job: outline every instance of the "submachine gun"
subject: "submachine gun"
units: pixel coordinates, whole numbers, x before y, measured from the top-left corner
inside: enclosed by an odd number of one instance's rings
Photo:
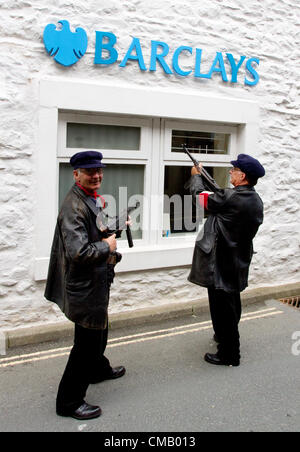
[[[201,175],[205,180],[210,190],[211,189],[220,189],[220,187],[212,177],[205,169],[203,166],[201,170]],[[199,161],[198,161],[194,158],[193,158],[185,144],[182,145],[183,150],[189,157],[193,163],[196,168],[199,168]]]
[[[133,243],[130,225],[125,223],[129,220],[129,214],[140,206],[140,202],[136,202],[136,204],[125,209],[121,212],[119,216],[110,217],[101,209],[97,217],[96,222],[98,228],[102,232],[108,237],[116,233],[116,238],[120,238],[123,231],[125,228],[128,244],[131,249],[134,246]]]

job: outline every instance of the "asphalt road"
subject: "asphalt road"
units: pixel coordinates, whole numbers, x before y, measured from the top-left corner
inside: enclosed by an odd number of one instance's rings
[[[122,364],[126,366],[126,375],[119,380],[107,381],[89,387],[85,401],[101,406],[103,413],[100,418],[83,422],[57,416],[55,412],[55,400],[57,388],[68,357],[71,341],[61,341],[30,346],[9,350],[6,356],[0,356],[0,432],[113,432],[181,432],[296,432],[300,430],[300,310],[271,300],[265,303],[248,307],[244,310],[240,326],[242,362],[239,367],[214,366],[203,361],[204,352],[215,352],[210,320],[207,316],[185,318],[127,329],[111,331],[106,355],[114,366]]]

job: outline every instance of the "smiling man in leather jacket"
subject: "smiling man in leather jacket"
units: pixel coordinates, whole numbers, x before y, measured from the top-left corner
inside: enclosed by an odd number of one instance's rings
[[[241,314],[241,307],[240,292],[248,286],[248,272],[253,253],[252,241],[263,221],[263,203],[254,188],[258,178],[264,176],[265,170],[258,160],[246,154],[240,154],[237,160],[230,162],[234,166],[230,171],[230,181],[234,188],[222,189],[218,187],[207,186],[205,180],[201,175],[201,166],[192,168],[190,184],[190,191],[195,201],[200,203],[207,211],[209,215],[204,226],[204,230],[200,232],[195,245],[192,266],[188,279],[191,282],[208,288],[208,293],[211,316],[216,340],[218,344],[218,350],[216,354],[206,353],[204,359],[211,364],[239,366],[240,362],[240,346],[238,325]]]
[[[96,217],[102,207],[98,207],[97,199],[104,200],[97,193],[102,181],[103,172],[102,153],[94,151],[85,151],[75,154],[70,161],[72,166],[75,183],[65,198],[59,213],[52,246],[45,294],[45,298],[56,303],[69,320],[75,322],[74,344],[65,370],[59,386],[56,403],[57,414],[83,420],[94,418],[101,415],[101,407],[87,404],[84,399],[89,383],[97,383],[107,379],[119,378],[125,374],[125,368],[122,366],[111,368],[109,361],[104,355],[107,342],[109,290],[114,276],[113,267],[117,261],[111,257],[122,257],[115,251],[117,246],[115,234],[106,239],[96,225]]]

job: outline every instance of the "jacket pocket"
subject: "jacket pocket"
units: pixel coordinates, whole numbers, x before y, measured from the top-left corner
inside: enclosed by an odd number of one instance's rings
[[[66,288],[67,292],[76,293],[85,293],[91,289],[92,285],[92,281],[90,280],[72,280],[66,282]]]
[[[71,266],[66,273],[65,277],[66,285],[66,289],[71,291],[74,292],[78,291],[87,290],[91,285],[90,269],[88,268],[84,268],[80,266]]]
[[[215,265],[216,251],[217,237],[216,233],[205,233],[205,236],[201,240],[197,241],[195,246],[191,270],[188,279],[191,282],[206,287],[210,286],[214,284]]]

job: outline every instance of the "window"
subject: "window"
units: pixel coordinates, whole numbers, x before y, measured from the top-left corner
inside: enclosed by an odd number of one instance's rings
[[[182,152],[182,145],[185,144],[190,152],[194,153],[203,154],[228,154],[229,148],[230,134],[221,133],[209,132],[178,130],[172,130],[172,143],[171,152]]]
[[[111,216],[119,215],[124,209],[139,202],[140,204],[137,210],[131,214],[132,222],[132,236],[134,240],[145,240],[143,233],[147,228],[143,225],[144,219],[143,211],[144,207],[143,202],[145,191],[145,176],[151,164],[150,160],[151,138],[151,120],[133,120],[117,117],[78,115],[65,115],[60,116],[59,155],[59,198],[58,202],[59,208],[68,191],[74,183],[72,169],[67,160],[75,153],[85,150],[99,150],[103,153],[106,166],[103,181],[99,192],[104,198],[106,202],[106,213]],[[125,241],[126,235],[122,234],[120,240]]]
[[[184,196],[181,183],[189,174],[191,163],[186,155],[180,149],[183,139],[192,151],[192,155],[203,162],[207,170],[212,172],[220,185],[226,184],[227,170],[230,166],[230,160],[236,157],[237,152],[251,153],[257,146],[259,134],[259,107],[257,102],[232,97],[228,98],[181,91],[161,90],[149,87],[118,86],[118,83],[106,84],[99,82],[81,82],[73,80],[42,80],[40,82],[37,175],[38,192],[37,201],[35,247],[36,251],[34,273],[35,280],[45,280],[47,274],[52,240],[60,201],[72,183],[72,170],[68,164],[71,154],[86,149],[102,149],[107,166],[104,176],[111,172],[112,177],[122,178],[122,184],[127,185],[127,194],[131,197],[134,178],[135,193],[142,193],[143,202],[140,214],[135,220],[141,226],[133,248],[129,249],[124,241],[120,245],[124,257],[118,265],[117,272],[123,272],[190,265],[194,247],[196,231],[174,230],[175,219],[164,209],[163,194]],[[164,226],[170,221],[170,233],[164,232]],[[105,191],[113,189],[108,186]]]
[[[196,208],[192,201],[189,191],[185,186],[191,174],[191,166],[171,166],[165,165],[164,188],[164,194],[165,196],[164,203],[163,226],[162,237],[176,236],[182,236],[182,234],[193,233],[197,232],[202,223],[202,220],[207,217],[207,212],[197,212]],[[219,186],[224,188],[229,186],[229,173],[227,167],[205,167],[208,173],[215,179]]]
[[[163,192],[165,196],[164,200],[162,238],[176,238],[194,236],[205,219],[205,213],[196,210],[189,195],[189,190],[184,187],[190,176],[192,162],[183,150],[183,144],[187,147],[192,156],[197,160],[202,162],[208,173],[215,179],[219,186],[224,188],[229,186],[229,176],[228,167],[236,152],[236,127],[223,126],[215,124],[209,125],[197,122],[171,121],[163,121],[164,133],[164,179]]]
[[[67,122],[67,134],[66,138],[67,142],[67,148],[87,148],[87,147],[100,150],[106,149],[123,150],[132,150],[136,151],[140,150],[140,127],[131,127],[118,125],[88,124]]]
[[[183,152],[182,145],[186,146],[193,155],[204,163],[207,170],[216,180],[221,187],[227,187],[229,182],[227,164],[233,153],[233,146],[235,129],[216,125],[209,125],[196,122],[172,121],[158,120],[164,144],[160,149],[152,149],[151,138],[154,132],[151,120],[91,115],[77,115],[60,115],[59,157],[59,198],[58,202],[60,206],[67,192],[74,183],[72,169],[66,159],[76,152],[93,149],[102,151],[106,165],[100,192],[107,202],[106,212],[111,216],[117,215],[128,206],[140,203],[139,211],[131,213],[133,238],[140,244],[158,244],[163,239],[178,239],[183,236],[193,238],[204,220],[199,214],[185,185],[190,178],[191,162],[187,155]],[[160,183],[156,184],[151,174],[159,174]],[[124,242],[127,238],[123,233],[121,238]],[[163,209],[158,211],[162,199]],[[151,221],[153,217],[159,219],[155,222]]]
[[[144,187],[144,175],[145,169],[144,165],[112,164],[108,164],[104,171],[105,176],[102,181],[100,194],[104,197],[106,204],[106,211],[108,215],[113,216],[117,214],[128,205],[134,205],[136,201],[143,199]],[[69,163],[60,162],[59,167],[59,207],[60,207],[67,193],[74,183],[72,169]],[[133,239],[142,239],[142,213],[140,208],[138,215],[132,214],[133,225],[132,228],[132,235]],[[120,240],[126,240],[125,234],[122,234]]]

